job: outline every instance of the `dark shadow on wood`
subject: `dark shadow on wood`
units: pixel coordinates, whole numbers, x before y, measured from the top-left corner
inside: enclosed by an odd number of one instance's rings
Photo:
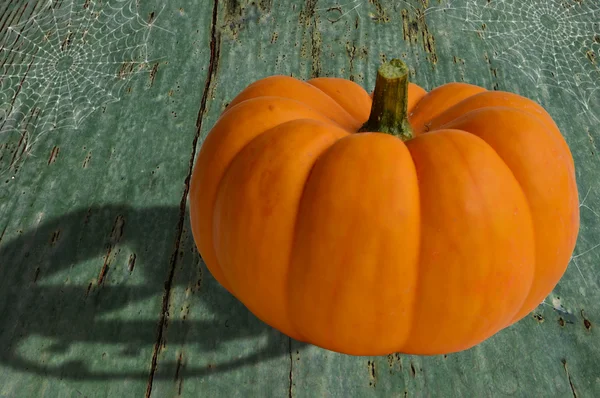
[[[178,206],[137,209],[127,206],[112,205],[74,211],[61,217],[47,221],[25,232],[6,230],[0,244],[0,365],[46,376],[80,380],[147,379],[161,311],[160,304],[171,258],[175,228],[179,215]],[[222,344],[238,339],[265,337],[266,343],[247,356],[200,367],[188,362],[182,366],[174,357],[172,361],[159,356],[159,370],[154,377],[158,379],[197,377],[252,365],[276,357],[289,356],[288,339],[256,318],[238,301],[214,280],[199,257],[193,244],[188,241],[186,249],[192,254],[179,257],[173,288],[197,284],[185,278],[197,271],[190,268],[201,266],[202,279],[192,300],[192,306],[208,307],[207,320],[181,319],[171,313],[167,325],[167,346],[194,345],[202,352],[216,352]],[[121,357],[109,359],[114,366],[103,366],[107,371],[93,370],[85,352],[78,351],[80,358],[58,365],[45,363],[41,358],[46,354],[63,354],[79,343],[124,346]],[[143,320],[107,319],[106,314],[124,309],[136,302],[147,301],[153,298],[156,302],[156,311]],[[39,361],[19,354],[19,348],[33,337],[48,339],[52,344],[39,348]],[[135,370],[120,370],[119,361],[138,355],[142,350],[147,358],[146,365]],[[135,282],[127,283],[128,253],[135,253],[135,263],[131,275],[136,274]],[[110,262],[102,284],[98,282],[107,254]],[[119,250],[124,251],[117,263],[109,259]],[[112,284],[113,275],[117,275],[118,283]]]

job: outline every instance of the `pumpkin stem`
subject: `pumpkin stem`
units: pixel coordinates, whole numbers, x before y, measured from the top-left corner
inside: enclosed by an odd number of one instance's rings
[[[359,130],[359,132],[380,132],[393,135],[404,141],[410,140],[414,137],[412,129],[408,121],[407,108],[408,100],[409,74],[409,70],[405,63],[399,59],[392,59],[389,63],[385,63],[379,66],[373,98],[373,103],[369,119]]]

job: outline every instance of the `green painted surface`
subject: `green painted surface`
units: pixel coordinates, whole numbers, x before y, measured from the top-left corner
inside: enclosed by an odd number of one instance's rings
[[[590,1],[447,0],[379,1],[230,1],[179,1],[43,1],[7,0],[0,5],[0,235],[0,397],[195,396],[495,396],[594,397],[600,395],[600,270],[600,186],[598,114],[600,110],[598,62],[600,42],[600,6]],[[194,247],[187,216],[186,178],[193,158],[218,115],[236,94],[255,79],[278,73],[304,78],[320,75],[351,78],[371,91],[380,60],[400,56],[413,68],[412,80],[428,89],[447,82],[462,80],[489,88],[516,92],[541,102],[557,121],[574,154],[581,200],[582,227],[572,263],[556,289],[532,315],[469,351],[443,357],[348,357],[294,342],[258,321],[213,280]]]

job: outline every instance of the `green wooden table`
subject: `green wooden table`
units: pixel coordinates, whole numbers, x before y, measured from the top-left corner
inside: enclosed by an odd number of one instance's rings
[[[0,8],[0,397],[23,397],[322,396],[457,396],[600,397],[600,156],[600,67],[600,2],[589,0],[396,0],[216,1],[174,0],[2,0]],[[578,244],[568,270],[555,290],[530,316],[469,351],[447,356],[350,357],[299,344],[261,323],[214,281],[196,250],[189,227],[187,195],[191,167],[205,136],[229,101],[250,82],[275,73],[299,77],[336,76],[351,78],[371,91],[380,61],[402,57],[412,67],[412,80],[429,90],[448,81],[464,81],[493,89],[513,91],[539,101],[557,121],[574,155],[580,194],[582,224]]]

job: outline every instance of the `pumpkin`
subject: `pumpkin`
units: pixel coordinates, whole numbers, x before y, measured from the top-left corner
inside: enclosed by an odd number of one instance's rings
[[[294,339],[350,355],[382,355],[398,352],[423,355],[446,354],[471,348],[525,317],[550,293],[565,271],[576,243],[579,226],[579,203],[572,155],[555,122],[539,104],[516,94],[494,91],[464,83],[448,83],[429,92],[408,81],[408,69],[402,61],[396,59],[379,67],[373,98],[355,82],[339,78],[316,78],[305,82],[291,77],[273,76],[258,80],[243,90],[227,107],[205,139],[197,158],[190,184],[190,215],[194,240],[212,276],[259,319]]]

